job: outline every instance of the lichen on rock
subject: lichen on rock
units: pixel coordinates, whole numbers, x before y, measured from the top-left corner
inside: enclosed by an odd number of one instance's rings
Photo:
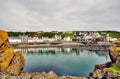
[[[24,67],[25,63],[25,59],[23,55],[22,51],[20,51],[14,52],[14,48],[10,45],[8,38],[8,35],[6,31],[0,30],[0,71],[3,72],[9,72],[13,75],[17,75],[21,72]]]

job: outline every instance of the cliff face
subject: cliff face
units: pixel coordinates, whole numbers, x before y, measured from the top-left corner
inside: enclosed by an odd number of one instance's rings
[[[112,63],[116,63],[119,67],[120,65],[120,42],[116,42],[113,46],[109,48],[109,53]]]
[[[24,66],[25,65],[25,61],[22,51],[20,51],[14,52],[14,50],[12,46],[10,44],[8,39],[8,35],[7,32],[0,30],[0,71],[3,72],[10,72],[10,74],[14,75],[18,75],[20,73]]]

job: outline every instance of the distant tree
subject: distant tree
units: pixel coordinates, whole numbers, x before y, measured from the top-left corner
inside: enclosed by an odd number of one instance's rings
[[[69,38],[75,39],[76,36],[72,33],[63,33],[61,34],[62,38],[67,37],[71,37]]]
[[[57,33],[47,32],[43,32],[40,34],[44,37],[48,37],[51,38],[55,37],[55,34]]]
[[[29,33],[30,32],[26,31],[25,35],[28,35]]]

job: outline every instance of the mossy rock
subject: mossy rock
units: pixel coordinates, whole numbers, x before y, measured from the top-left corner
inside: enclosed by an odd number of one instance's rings
[[[9,65],[12,60],[14,55],[14,51],[12,47],[8,49],[5,51],[5,56],[2,61],[1,63],[0,61],[0,63],[1,69],[0,67],[1,71],[5,71],[6,69]]]
[[[24,68],[25,62],[25,61],[22,51],[18,51],[16,52],[15,53],[15,54],[13,58],[11,63],[9,64],[11,65],[7,68],[7,72],[9,72],[14,75],[19,75],[23,68]]]
[[[8,39],[8,35],[6,31],[4,31],[0,30],[0,71],[5,72],[9,72],[14,75],[18,75],[24,67],[25,63],[25,59],[23,54],[22,51],[20,51],[14,52],[14,50],[10,44],[10,43]]]
[[[108,67],[108,71],[111,71],[115,73],[119,73],[120,75],[120,66],[116,65],[118,64],[113,64],[113,66],[109,68]]]
[[[0,30],[0,46],[3,42],[4,44],[4,41],[8,39],[8,35],[6,31]]]

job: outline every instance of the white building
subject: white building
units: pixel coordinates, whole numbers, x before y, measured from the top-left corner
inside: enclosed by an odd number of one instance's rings
[[[116,42],[117,40],[117,38],[110,38],[111,43],[112,42]]]
[[[94,32],[93,35],[93,37],[97,38],[101,36],[98,32]]]
[[[57,40],[61,40],[62,38],[62,36],[60,35],[55,35],[55,39]]]
[[[84,38],[82,39],[88,40],[89,39],[93,39],[93,37],[89,35],[88,36],[84,36]]]
[[[45,41],[37,37],[32,37],[34,38],[28,37],[28,43],[38,42],[42,42]]]
[[[71,41],[73,40],[69,37],[64,37],[63,41]]]
[[[9,37],[9,42],[12,43],[21,43],[22,41],[20,37]]]

